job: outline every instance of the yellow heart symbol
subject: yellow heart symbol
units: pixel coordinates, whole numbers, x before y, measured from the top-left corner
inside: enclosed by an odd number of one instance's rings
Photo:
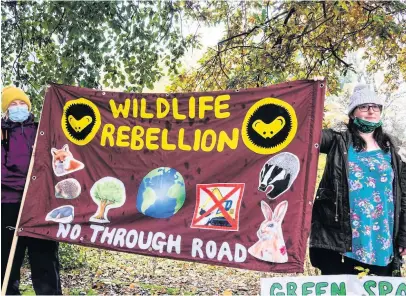
[[[261,136],[266,139],[267,138],[271,139],[273,137],[279,132],[280,132],[285,125],[286,124],[286,120],[282,116],[278,116],[275,120],[270,123],[266,124],[260,119],[256,120],[252,125],[252,128]]]
[[[71,115],[68,116],[68,121],[70,125],[74,130],[76,132],[80,132],[90,124],[91,124],[93,120],[91,116],[85,116],[78,120]]]

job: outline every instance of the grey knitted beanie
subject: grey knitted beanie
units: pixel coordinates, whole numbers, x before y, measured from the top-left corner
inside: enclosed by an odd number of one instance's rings
[[[348,115],[350,115],[353,110],[358,106],[364,104],[369,104],[367,103],[380,105],[384,106],[382,101],[373,90],[369,89],[367,85],[363,84],[359,85],[355,86],[353,93],[350,98],[350,101],[348,109]]]

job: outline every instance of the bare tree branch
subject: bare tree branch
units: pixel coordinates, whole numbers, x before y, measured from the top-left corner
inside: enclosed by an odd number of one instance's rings
[[[18,23],[19,21],[17,10],[17,4],[12,8],[14,8],[15,18],[15,24],[19,30],[20,32],[21,42],[20,47],[20,51],[17,56],[13,63],[13,65],[12,67],[15,72],[15,65],[16,63],[19,59],[22,53],[24,44],[24,38],[22,30]],[[19,67],[17,64],[17,70],[16,72],[17,76],[17,80],[20,80],[20,76]]]
[[[63,12],[63,13],[58,23],[54,29],[50,34],[51,37],[52,35],[58,28],[62,22],[63,19],[65,15],[65,8],[64,10],[62,6]]]
[[[261,24],[255,26],[249,30],[236,35],[230,37],[220,41],[218,44],[222,44],[227,42],[233,39],[243,36],[247,36],[251,34],[256,30],[271,22],[271,21],[275,20],[281,16],[286,14],[290,12],[289,11],[285,11],[281,13]]]

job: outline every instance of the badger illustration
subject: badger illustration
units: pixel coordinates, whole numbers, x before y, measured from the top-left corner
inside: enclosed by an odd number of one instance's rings
[[[300,168],[300,164],[299,160],[297,156],[291,153],[287,152],[282,152],[268,160],[263,166],[259,176],[259,186],[258,190],[265,193],[269,199],[275,199],[290,188],[297,176],[299,172]]]

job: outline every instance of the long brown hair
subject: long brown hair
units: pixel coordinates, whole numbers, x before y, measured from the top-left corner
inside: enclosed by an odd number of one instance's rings
[[[373,133],[373,137],[375,141],[376,141],[378,145],[385,153],[389,152],[391,146],[393,146],[393,142],[388,134],[384,132],[382,127],[383,126],[377,127]],[[351,133],[354,146],[356,151],[358,152],[362,151],[366,149],[366,144],[365,140],[361,137],[360,132],[358,128],[354,123],[354,118],[350,117],[349,119],[348,128]]]

